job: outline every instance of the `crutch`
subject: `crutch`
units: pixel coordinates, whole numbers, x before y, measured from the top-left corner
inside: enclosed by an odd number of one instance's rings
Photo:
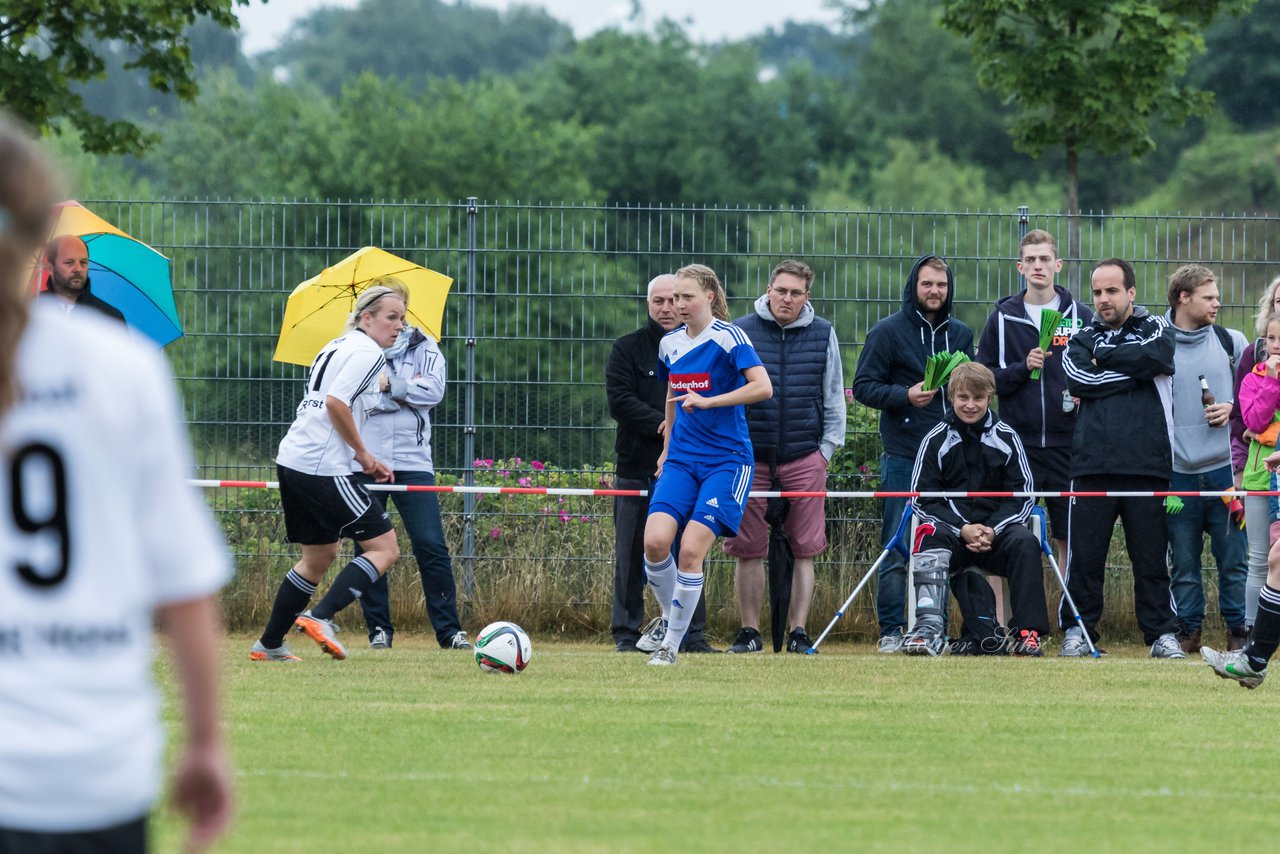
[[[1036,506],[1031,510],[1038,520],[1040,546],[1059,582],[1065,599],[1078,626],[1082,630],[1092,658],[1101,658],[1101,654],[1095,646],[1076,606],[1067,588],[1067,584],[1054,556],[1047,528],[1047,514],[1043,508]]]
[[[913,514],[912,504],[908,500],[894,535],[886,545],[882,553],[850,594],[824,631],[813,644],[807,654],[816,654],[820,645],[849,607],[858,594],[892,551],[896,548],[908,561],[910,557],[909,550],[906,540],[908,526]]]

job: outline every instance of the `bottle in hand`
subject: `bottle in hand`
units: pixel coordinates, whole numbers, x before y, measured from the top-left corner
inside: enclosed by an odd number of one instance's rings
[[[1216,400],[1209,388],[1205,375],[1198,375],[1201,391],[1201,400],[1202,406],[1206,408],[1214,404]]]

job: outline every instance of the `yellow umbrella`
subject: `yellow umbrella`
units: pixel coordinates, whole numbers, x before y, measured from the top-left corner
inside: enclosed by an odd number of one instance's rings
[[[310,365],[323,346],[341,334],[358,294],[368,286],[371,280],[383,276],[392,276],[404,283],[409,293],[408,322],[436,339],[440,340],[444,307],[453,279],[375,247],[365,247],[297,286],[288,298],[274,360],[301,365]]]

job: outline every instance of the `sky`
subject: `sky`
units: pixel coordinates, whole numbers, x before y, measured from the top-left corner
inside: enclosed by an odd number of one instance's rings
[[[702,41],[736,39],[779,26],[786,20],[834,24],[838,19],[837,13],[825,7],[823,0],[678,0],[641,0],[647,25],[666,17],[672,18],[683,25],[693,38]],[[271,0],[266,5],[255,0],[249,7],[236,7],[240,19],[244,53],[252,54],[274,47],[287,32],[294,21],[323,6],[355,7],[358,0]],[[528,0],[527,5],[543,6],[554,17],[569,24],[580,39],[604,27],[626,21],[631,9],[630,0]],[[512,5],[512,0],[471,0],[472,5],[504,9]]]

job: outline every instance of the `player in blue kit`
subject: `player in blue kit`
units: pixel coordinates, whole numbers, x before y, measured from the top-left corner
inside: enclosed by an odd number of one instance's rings
[[[644,534],[645,572],[662,608],[662,617],[641,640],[657,646],[648,664],[672,666],[702,590],[702,563],[718,535],[736,535],[752,480],[754,457],[747,428],[745,406],[772,397],[772,386],[765,368],[744,332],[730,322],[726,297],[714,270],[696,263],[677,270],[673,293],[676,311],[684,325],[664,335],[659,346],[659,373],[668,384],[663,451],[658,460],[657,475]],[[683,527],[678,563],[671,553],[673,542]]]

